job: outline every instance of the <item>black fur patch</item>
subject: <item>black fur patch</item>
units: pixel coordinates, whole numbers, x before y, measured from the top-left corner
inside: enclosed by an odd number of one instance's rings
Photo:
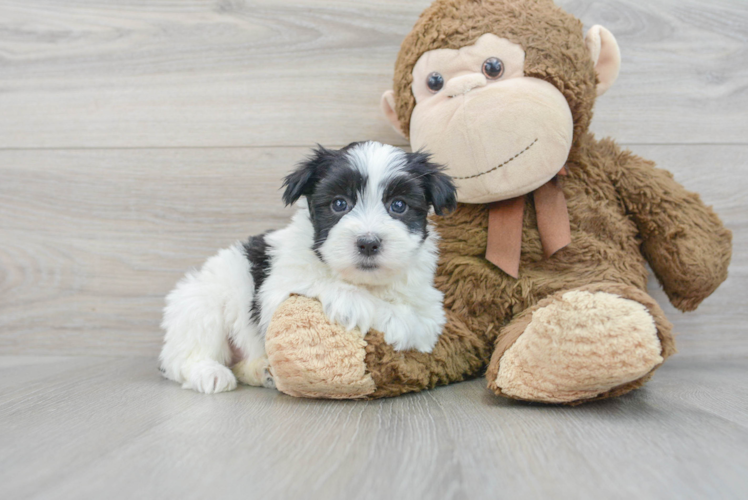
[[[424,239],[428,236],[427,224],[429,209],[429,204],[425,190],[420,182],[411,175],[400,175],[393,178],[385,187],[382,200],[391,217],[404,223],[410,232],[415,233],[420,233]],[[390,205],[395,200],[402,200],[409,206],[404,214],[396,214],[389,210]]]
[[[420,151],[412,153],[406,153],[407,161],[405,169],[416,180],[421,183],[428,201],[434,208],[436,215],[444,215],[445,212],[450,212],[455,209],[457,204],[456,195],[456,188],[451,177],[444,173],[445,167],[441,165],[431,162],[430,154]]]
[[[270,260],[267,252],[268,245],[265,239],[270,232],[269,231],[260,235],[250,237],[248,241],[243,244],[246,256],[250,263],[250,270],[254,284],[254,294],[252,303],[250,306],[250,313],[252,318],[255,322],[259,322],[261,314],[261,305],[258,296],[258,292],[264,281],[267,277],[270,271]]]
[[[421,234],[424,239],[428,236],[428,218],[429,206],[433,206],[436,213],[441,216],[445,210],[450,211],[456,209],[456,189],[450,176],[443,173],[444,167],[431,162],[428,154],[420,152],[406,154],[406,165],[403,171],[408,174],[394,177],[385,188],[382,201],[392,217],[403,222],[411,232]],[[389,210],[390,204],[398,199],[407,203],[408,207],[407,211],[400,215]]]
[[[313,250],[319,255],[318,249],[324,244],[330,231],[340,219],[356,205],[360,194],[366,188],[367,178],[349,164],[345,159],[331,165],[326,175],[317,185],[313,193],[309,198],[309,205],[312,223],[314,228],[314,239]],[[340,213],[333,211],[331,206],[333,199],[342,197],[348,202],[348,210]]]
[[[309,208],[311,220],[315,230],[313,249],[319,258],[323,259],[318,250],[324,243],[331,229],[347,212],[335,213],[330,206],[334,198],[343,196],[349,204],[349,209],[354,207],[360,192],[365,189],[367,180],[357,169],[350,164],[347,155],[348,150],[362,143],[353,143],[339,150],[329,150],[319,145],[312,155],[299,165],[296,170],[287,176],[284,181],[285,190],[283,198],[287,205],[292,204],[302,196],[306,196]]]

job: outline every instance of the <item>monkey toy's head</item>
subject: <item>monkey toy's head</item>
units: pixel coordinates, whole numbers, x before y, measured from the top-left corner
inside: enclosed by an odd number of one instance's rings
[[[394,127],[411,142],[413,149],[431,152],[435,162],[446,164],[457,185],[459,201],[465,203],[486,203],[508,199],[531,192],[549,181],[563,168],[574,145],[588,129],[595,98],[607,90],[617,78],[620,62],[618,45],[610,32],[599,26],[592,27],[584,37],[581,22],[555,5],[551,0],[436,0],[422,15],[403,43],[396,63],[394,89],[383,94],[381,106]]]

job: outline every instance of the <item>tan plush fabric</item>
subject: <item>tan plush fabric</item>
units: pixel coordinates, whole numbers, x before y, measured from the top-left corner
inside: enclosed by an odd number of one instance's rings
[[[427,150],[436,162],[447,165],[457,187],[458,200],[464,203],[488,203],[517,197],[539,188],[552,179],[565,164],[572,143],[574,126],[571,113],[563,94],[550,83],[536,78],[523,77],[521,71],[518,76],[473,89],[465,94],[451,98],[441,93],[419,101],[411,116],[410,139],[412,150]],[[423,87],[431,68],[424,68],[419,82]],[[463,59],[457,59],[454,65],[459,67]],[[445,67],[443,63],[433,67]]]
[[[592,398],[615,387],[637,380],[662,363],[661,348],[654,320],[644,305],[609,293],[576,290],[559,294],[548,304],[534,311],[524,332],[502,356],[497,377],[493,383],[503,394],[520,399],[548,402],[566,402]]]
[[[617,43],[611,32],[602,26],[596,25],[590,28],[585,38],[587,48],[594,63],[599,82],[597,86],[597,96],[603,95],[612,85],[617,79],[620,71],[621,63],[621,54]]]
[[[364,357],[366,344],[358,330],[348,331],[338,325],[330,324],[326,319],[320,302],[305,297],[293,296],[281,305],[276,312],[266,335],[266,347],[277,390],[296,397],[354,398],[364,397],[375,391],[374,380],[365,371]]]

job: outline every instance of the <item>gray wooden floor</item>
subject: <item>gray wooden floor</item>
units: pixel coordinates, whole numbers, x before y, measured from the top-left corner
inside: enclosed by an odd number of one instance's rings
[[[290,212],[280,206],[279,180],[316,142],[333,147],[368,138],[404,146],[378,111],[379,97],[389,86],[399,45],[428,0],[0,0],[0,498],[427,498],[748,498],[748,41],[748,3],[744,0],[558,1],[589,25],[604,24],[618,37],[624,61],[620,80],[597,104],[593,130],[664,166],[717,210],[734,233],[735,251],[728,281],[693,314],[676,313],[653,280],[650,288],[677,327],[679,352],[643,390],[619,399],[576,408],[543,407],[512,403],[491,396],[480,380],[399,398],[373,402],[324,402],[295,399],[268,390],[247,388],[212,397],[190,393],[160,378],[154,366],[162,336],[158,327],[163,298],[183,272],[234,240],[286,223]]]
[[[337,498],[356,499],[423,498],[518,499],[546,497],[560,499],[614,498],[665,499],[745,498],[748,485],[748,373],[744,360],[708,361],[676,359],[663,368],[646,388],[621,398],[574,408],[533,406],[500,399],[488,393],[481,379],[419,394],[370,402],[325,402],[292,398],[268,389],[243,387],[236,391],[211,397],[187,391],[157,376],[153,358],[59,357],[14,356],[0,359],[0,497],[6,499],[35,498],[195,498]]]

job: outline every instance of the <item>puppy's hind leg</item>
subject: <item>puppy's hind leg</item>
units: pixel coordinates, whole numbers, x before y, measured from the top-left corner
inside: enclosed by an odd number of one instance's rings
[[[265,348],[264,337],[260,335],[258,325],[252,320],[247,308],[246,295],[228,303],[225,309],[226,320],[229,327],[229,338],[234,351],[234,359],[235,363],[232,367],[232,371],[238,381],[250,386],[263,386],[269,388],[275,388]]]
[[[160,368],[165,377],[181,383],[186,388],[205,393],[215,393],[236,389],[236,378],[228,367],[232,359],[232,351],[228,340],[234,321],[230,311],[236,310],[238,302],[243,302],[245,314],[248,315],[254,288],[248,260],[238,244],[220,252],[206,262],[200,271],[188,273],[185,277],[168,296],[162,326],[166,331],[164,343],[160,357]]]
[[[270,368],[267,356],[252,359],[248,358],[237,363],[232,367],[232,371],[238,380],[246,385],[257,386],[261,386],[269,388],[275,388],[274,380]]]

